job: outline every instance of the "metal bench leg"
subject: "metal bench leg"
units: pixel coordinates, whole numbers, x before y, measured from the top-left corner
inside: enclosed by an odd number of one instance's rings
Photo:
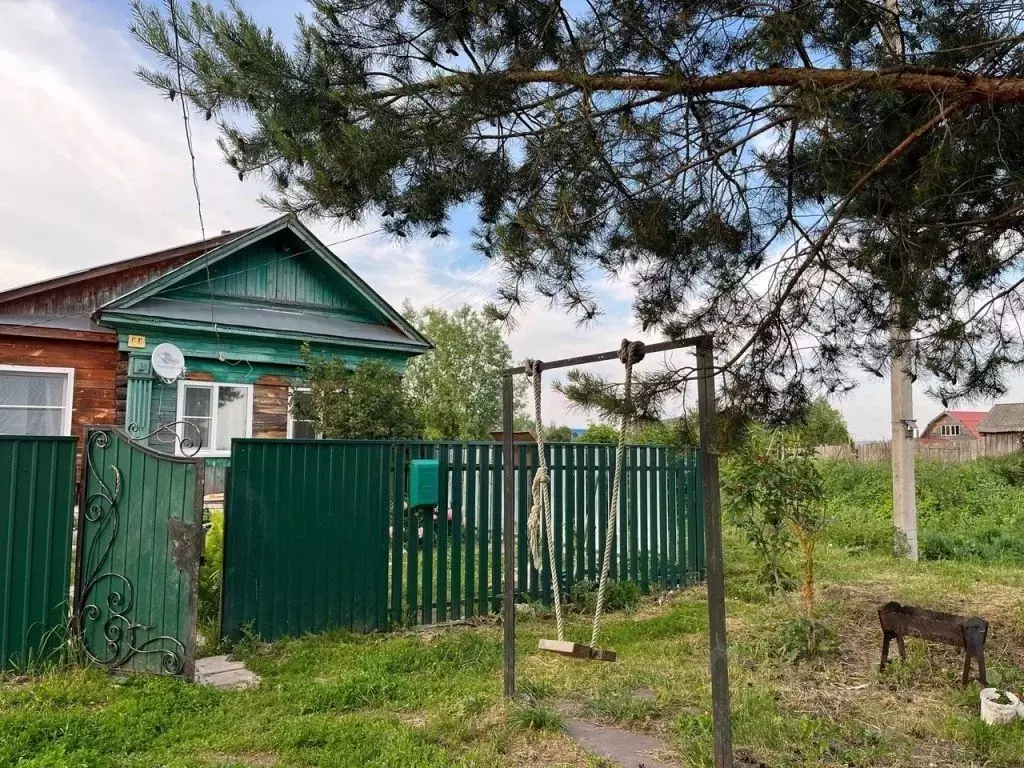
[[[972,657],[978,660],[979,680],[983,686],[987,686],[987,676],[984,655],[984,647],[988,627],[978,620],[972,619],[965,624],[964,631],[965,662],[962,680],[962,685],[967,685],[970,675],[970,662]]]

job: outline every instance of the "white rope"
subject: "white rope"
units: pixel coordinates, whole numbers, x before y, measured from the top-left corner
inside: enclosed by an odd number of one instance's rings
[[[620,346],[619,359],[623,362],[625,370],[623,396],[623,412],[616,450],[615,468],[601,573],[590,644],[592,648],[597,648],[609,576],[611,558],[613,554],[619,504],[622,469],[624,463],[626,438],[630,422],[632,375],[633,364],[642,360],[644,356],[644,347],[642,342],[631,342],[624,338]]]
[[[551,506],[550,479],[546,460],[541,408],[542,390],[541,363],[532,360],[525,363],[526,373],[532,380],[535,418],[536,440],[538,451],[538,465],[531,488],[532,503],[527,525],[528,546],[531,560],[535,568],[540,572],[544,570],[541,540],[542,528],[546,531],[549,570],[552,586],[558,641],[564,641],[564,625],[560,586],[560,577],[556,565],[553,515]]]

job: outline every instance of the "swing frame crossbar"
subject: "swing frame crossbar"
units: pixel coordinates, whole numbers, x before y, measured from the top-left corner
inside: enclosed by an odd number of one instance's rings
[[[716,768],[733,768],[725,613],[725,591],[718,458],[713,441],[716,408],[715,401],[714,336],[708,334],[644,346],[646,354],[689,348],[695,349],[697,376],[699,439],[705,525],[706,579],[708,598],[712,708]],[[512,698],[516,695],[515,576],[515,529],[514,404],[513,376],[527,373],[524,365],[503,370],[502,468],[503,474],[503,595],[502,608],[505,697]],[[614,653],[575,643],[543,640],[542,649],[580,658],[602,659],[594,653],[611,656],[602,660],[614,660]],[[619,353],[619,349],[540,363],[544,371],[578,366],[618,359]]]

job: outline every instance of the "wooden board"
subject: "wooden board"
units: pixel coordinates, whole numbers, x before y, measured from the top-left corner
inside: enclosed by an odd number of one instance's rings
[[[256,438],[287,438],[289,395],[288,381],[276,376],[261,376],[254,384],[252,436]]]
[[[541,639],[538,644],[538,649],[576,658],[599,660],[612,662],[616,660],[616,653],[613,651],[596,648],[583,644],[565,641]]]

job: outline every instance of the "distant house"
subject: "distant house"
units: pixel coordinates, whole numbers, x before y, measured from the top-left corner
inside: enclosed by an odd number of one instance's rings
[[[294,217],[284,216],[256,229],[240,231],[0,292],[0,434],[82,436],[88,424],[114,424],[142,437],[169,423],[189,424],[202,441],[202,455],[226,464],[233,437],[313,437],[312,424],[294,418],[290,402],[304,395],[301,347],[305,341],[319,354],[353,364],[367,358],[386,361],[401,372],[409,358],[431,348],[428,341]],[[153,370],[150,356],[161,342],[174,343],[184,354],[186,374],[177,381],[162,381]],[[149,441],[155,450],[175,451],[175,443],[158,434]]]
[[[981,436],[979,426],[988,414],[983,411],[970,411],[951,410],[945,411],[928,423],[919,438],[925,441],[937,440],[946,441],[978,440]]]
[[[1006,434],[1014,434],[1024,438],[1024,403],[995,404],[978,426],[978,431],[983,435]]]

